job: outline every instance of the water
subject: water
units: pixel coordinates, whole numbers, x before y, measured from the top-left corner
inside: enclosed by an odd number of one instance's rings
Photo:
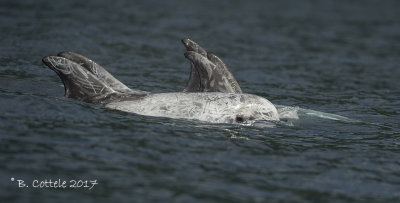
[[[0,202],[111,202],[262,202],[285,201],[343,202],[352,201],[400,201],[400,195],[400,106],[400,21],[398,1],[278,1],[274,2],[216,1],[112,1],[1,1],[0,9]],[[189,63],[183,56],[184,48],[178,40],[188,37],[220,56],[233,72],[243,91],[265,97],[275,104],[286,107],[288,119],[272,126],[259,125],[245,126],[210,124],[190,121],[148,117],[106,109],[100,106],[74,101],[63,97],[63,88],[58,76],[41,63],[42,56],[56,54],[61,51],[74,51],[90,57],[105,67],[115,76],[130,87],[151,92],[169,92],[183,90],[189,75]],[[32,180],[59,179],[65,180],[98,180],[94,188],[32,188]],[[16,180],[23,180],[31,187],[19,188]],[[300,119],[293,119],[296,112]]]

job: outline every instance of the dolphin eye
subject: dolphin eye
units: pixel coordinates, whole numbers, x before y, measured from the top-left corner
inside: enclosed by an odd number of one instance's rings
[[[237,115],[235,120],[236,120],[237,123],[241,123],[244,122],[244,118],[241,116]]]
[[[272,113],[270,112],[266,112],[268,113],[262,113],[263,115],[268,117],[272,117]]]

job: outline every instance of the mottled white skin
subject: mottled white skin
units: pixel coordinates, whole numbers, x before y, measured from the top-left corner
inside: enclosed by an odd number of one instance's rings
[[[247,94],[223,93],[218,92],[196,93],[168,93],[150,94],[139,99],[127,101],[113,102],[106,104],[106,107],[123,111],[149,116],[197,120],[214,123],[251,123],[257,120],[272,120],[279,121],[279,116],[277,110],[271,102],[264,98],[255,95]]]

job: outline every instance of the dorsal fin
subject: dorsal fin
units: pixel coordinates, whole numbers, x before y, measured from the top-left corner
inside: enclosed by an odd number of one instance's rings
[[[214,92],[237,93],[242,93],[241,89],[239,85],[229,70],[223,62],[215,55],[211,53],[207,52],[195,42],[189,39],[183,39],[182,42],[187,50],[185,57],[191,61],[191,71],[189,81],[183,92]]]
[[[233,92],[236,93],[242,93],[242,91],[238,83],[232,74],[227,67],[220,58],[212,53],[208,52],[207,54],[207,58],[218,67],[218,69],[221,73],[223,75],[226,77],[227,81],[232,89]]]

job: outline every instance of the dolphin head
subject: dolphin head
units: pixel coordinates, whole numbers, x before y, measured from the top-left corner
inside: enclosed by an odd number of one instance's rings
[[[241,98],[242,102],[244,100],[244,102],[235,109],[233,117],[233,122],[231,123],[242,124],[250,124],[258,120],[279,121],[279,116],[277,110],[273,104],[271,102],[264,98],[253,95],[246,95],[248,96],[244,99],[244,97]]]
[[[249,104],[251,105],[247,105],[243,106],[236,111],[234,116],[233,123],[241,124],[252,123],[255,121],[260,120],[266,120],[270,121],[273,120],[278,121],[279,117],[276,109],[274,108],[270,108],[270,106],[267,106],[267,107],[254,104]]]

